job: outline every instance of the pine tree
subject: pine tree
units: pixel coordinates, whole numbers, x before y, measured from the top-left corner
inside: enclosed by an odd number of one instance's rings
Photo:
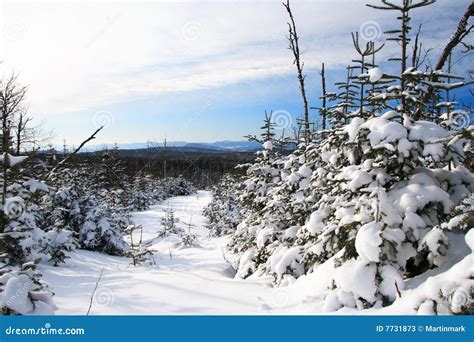
[[[240,178],[229,175],[225,175],[218,184],[212,191],[212,201],[205,209],[203,213],[208,219],[207,228],[210,230],[209,235],[213,237],[221,236],[233,233],[237,228],[237,226],[243,219],[242,213],[243,209],[236,198],[236,194],[239,193],[241,181]]]

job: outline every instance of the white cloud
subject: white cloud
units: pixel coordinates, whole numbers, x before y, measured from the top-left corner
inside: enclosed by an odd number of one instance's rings
[[[4,70],[15,70],[29,87],[30,110],[45,113],[60,113],[91,108],[127,100],[173,92],[186,91],[219,86],[294,72],[286,41],[286,14],[280,0],[252,2],[212,1],[151,2],[113,2],[109,1],[77,2],[12,1],[2,3],[2,46]],[[349,33],[356,30],[367,20],[377,21],[385,29],[384,24],[394,13],[384,13],[366,8],[360,0],[318,1],[292,1],[308,70],[319,66],[324,60],[329,67],[347,64],[353,56]],[[450,11],[440,11],[439,7],[447,9],[447,0],[430,12],[433,20],[437,17],[445,18]],[[441,26],[452,26],[452,20],[445,19]],[[465,0],[449,2],[464,5]]]

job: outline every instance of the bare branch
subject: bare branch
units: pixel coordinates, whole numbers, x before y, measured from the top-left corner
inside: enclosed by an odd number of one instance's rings
[[[98,287],[104,271],[104,269],[102,269],[98,279],[95,285],[95,287],[92,293],[90,298],[90,302],[88,310],[86,315],[89,316],[90,312],[92,308],[93,302],[94,297]]]
[[[451,37],[448,43],[443,50],[436,65],[435,64],[434,70],[441,70],[444,66],[449,56],[457,45],[461,43],[464,38],[471,32],[472,26],[468,28],[468,23],[470,18],[474,16],[474,2],[471,2],[468,8],[461,18],[459,22],[456,30]],[[428,91],[424,95],[421,102],[425,105],[433,94],[435,88],[429,87]],[[414,119],[420,119],[424,106],[420,105],[414,115]],[[433,80],[433,82],[436,82],[436,76]]]
[[[97,133],[98,133],[105,127],[101,126],[103,127],[98,128],[92,135],[81,143],[78,148],[77,148],[65,158],[58,163],[48,174],[46,177],[46,179],[50,178],[55,172],[55,171],[67,162],[70,158],[78,153],[82,148],[85,145],[92,140],[96,138]]]
[[[301,62],[299,46],[299,38],[297,33],[295,21],[290,6],[289,0],[283,4],[287,11],[291,22],[288,22],[289,36],[287,37],[289,42],[289,48],[293,53],[294,59],[294,63],[297,69],[299,84],[304,106],[304,138],[306,143],[309,143],[311,138],[311,132],[309,116],[308,103],[306,95],[305,86],[305,79],[306,77],[303,72],[304,63]]]

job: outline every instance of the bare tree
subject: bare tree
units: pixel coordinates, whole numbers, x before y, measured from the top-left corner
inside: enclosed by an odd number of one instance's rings
[[[401,108],[402,114],[406,112],[405,90],[407,77],[405,73],[407,68],[408,50],[408,46],[410,42],[409,34],[411,29],[410,24],[411,19],[410,14],[411,10],[433,4],[437,0],[403,0],[401,4],[397,4],[387,0],[381,0],[382,5],[375,5],[367,4],[367,6],[375,9],[396,11],[400,13],[397,18],[401,23],[400,29],[385,32],[385,33],[393,36],[387,39],[389,40],[397,42],[401,48],[401,58],[391,58],[390,60],[400,62],[400,96]]]
[[[375,54],[381,50],[384,46],[384,44],[376,48],[373,41],[366,42],[365,48],[362,48],[361,45],[358,32],[354,33],[351,33],[353,44],[355,49],[359,55],[360,59],[353,61],[360,65],[360,73],[365,74],[368,69],[375,67]],[[367,79],[360,78],[357,82],[359,85],[359,115],[363,117],[363,113],[365,102],[364,103],[365,96],[365,86],[368,81]],[[373,59],[372,64],[368,63],[366,59],[372,55]]]
[[[461,18],[455,31],[451,36],[449,41],[445,46],[436,64],[433,69],[436,71],[442,69],[457,45],[462,44],[466,47],[466,44],[463,43],[463,40],[470,34],[473,29],[473,25],[469,25],[469,19],[474,16],[474,2],[471,2],[468,8]],[[418,106],[417,110],[414,115],[414,119],[419,119],[421,116],[424,108],[424,104],[428,103],[429,99],[432,97],[435,90],[433,87],[429,87],[422,99],[422,104]],[[432,82],[437,82],[437,77],[433,76]]]
[[[19,155],[20,153],[21,146],[23,141],[23,137],[25,137],[25,132],[27,131],[28,125],[31,122],[32,118],[27,116],[25,111],[20,111],[17,124],[15,125],[16,147],[16,154]]]
[[[411,64],[413,68],[418,69],[423,65],[428,57],[428,56],[433,49],[432,48],[426,49],[425,50],[423,44],[420,38],[421,31],[422,27],[422,24],[420,24],[417,31],[414,42],[412,50],[412,57]]]
[[[327,97],[326,86],[325,69],[325,65],[326,64],[322,63],[322,68],[320,73],[322,85],[322,106],[320,110],[320,112],[322,120],[322,130],[326,130],[327,104]]]
[[[2,149],[3,153],[9,153],[12,148],[12,140],[11,131],[16,115],[24,111],[23,105],[24,103],[26,92],[26,87],[18,85],[16,74],[13,74],[5,80],[0,80],[0,104],[2,128],[1,135],[2,133]]]
[[[167,155],[168,149],[167,142],[167,138],[164,139],[163,150],[163,178],[166,179],[167,177]]]
[[[25,109],[19,111],[14,119],[15,120],[12,126],[12,130],[14,134],[15,141],[14,142],[14,153],[19,156],[23,152],[34,150],[46,144],[53,136],[53,132],[43,129],[44,122],[33,126],[33,117],[29,115]]]
[[[69,154],[52,168],[50,172],[43,178],[40,179],[43,180],[51,178],[54,175],[56,171],[64,165],[73,157],[80,152],[81,149],[89,142],[95,139],[96,139],[96,135],[105,127],[101,126],[89,137],[86,139],[76,148]]]
[[[436,70],[441,70],[444,66],[455,47],[461,43],[471,32],[473,28],[473,24],[469,26],[469,19],[474,16],[474,2],[471,2],[468,8],[461,18],[458,24],[456,31],[452,35],[449,41],[446,45],[441,54],[437,63],[434,68]]]
[[[287,36],[289,43],[289,48],[292,52],[294,57],[294,63],[296,65],[298,77],[299,85],[303,101],[304,107],[304,125],[303,136],[305,143],[309,143],[311,139],[311,127],[309,115],[308,103],[305,88],[305,79],[306,77],[303,72],[304,64],[301,60],[301,56],[299,46],[299,37],[297,33],[295,21],[290,6],[289,0],[283,4],[287,11],[289,16],[290,21],[288,22],[289,36]]]
[[[26,88],[18,85],[16,75],[12,74],[9,78],[0,80],[0,104],[2,128],[1,132],[2,136],[2,151],[3,155],[2,160],[2,175],[3,179],[2,190],[2,204],[5,204],[6,198],[6,192],[8,184],[8,180],[10,165],[10,154],[12,147],[12,143],[11,130],[13,121],[16,114],[22,111],[22,106],[25,98]]]

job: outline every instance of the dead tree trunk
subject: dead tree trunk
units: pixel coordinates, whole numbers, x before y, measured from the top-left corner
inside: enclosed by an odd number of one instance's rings
[[[301,56],[299,46],[299,37],[296,30],[296,26],[293,14],[292,13],[289,0],[283,4],[287,11],[289,16],[290,21],[288,22],[289,34],[288,38],[289,44],[289,48],[292,52],[294,57],[294,64],[296,65],[298,77],[299,85],[303,101],[304,107],[304,128],[303,135],[305,143],[309,143],[311,139],[311,127],[309,118],[309,114],[308,103],[305,88],[305,79],[306,77],[303,73],[304,64],[301,60]]]
[[[322,69],[320,73],[321,77],[322,87],[322,105],[321,109],[322,123],[322,130],[325,130],[326,128],[327,107],[327,97],[326,86],[325,69],[325,65],[326,64],[322,63]]]
[[[449,41],[445,46],[434,68],[434,70],[441,70],[444,66],[456,46],[462,43],[463,39],[469,35],[473,28],[473,25],[468,26],[470,18],[474,16],[474,2],[471,3],[466,11],[459,21],[456,31],[452,35]],[[421,117],[424,108],[424,104],[426,104],[433,95],[434,89],[433,87],[429,87],[422,99],[422,105],[418,106],[417,110],[414,115],[413,118],[417,120]],[[436,83],[437,79],[435,76],[432,81]]]

